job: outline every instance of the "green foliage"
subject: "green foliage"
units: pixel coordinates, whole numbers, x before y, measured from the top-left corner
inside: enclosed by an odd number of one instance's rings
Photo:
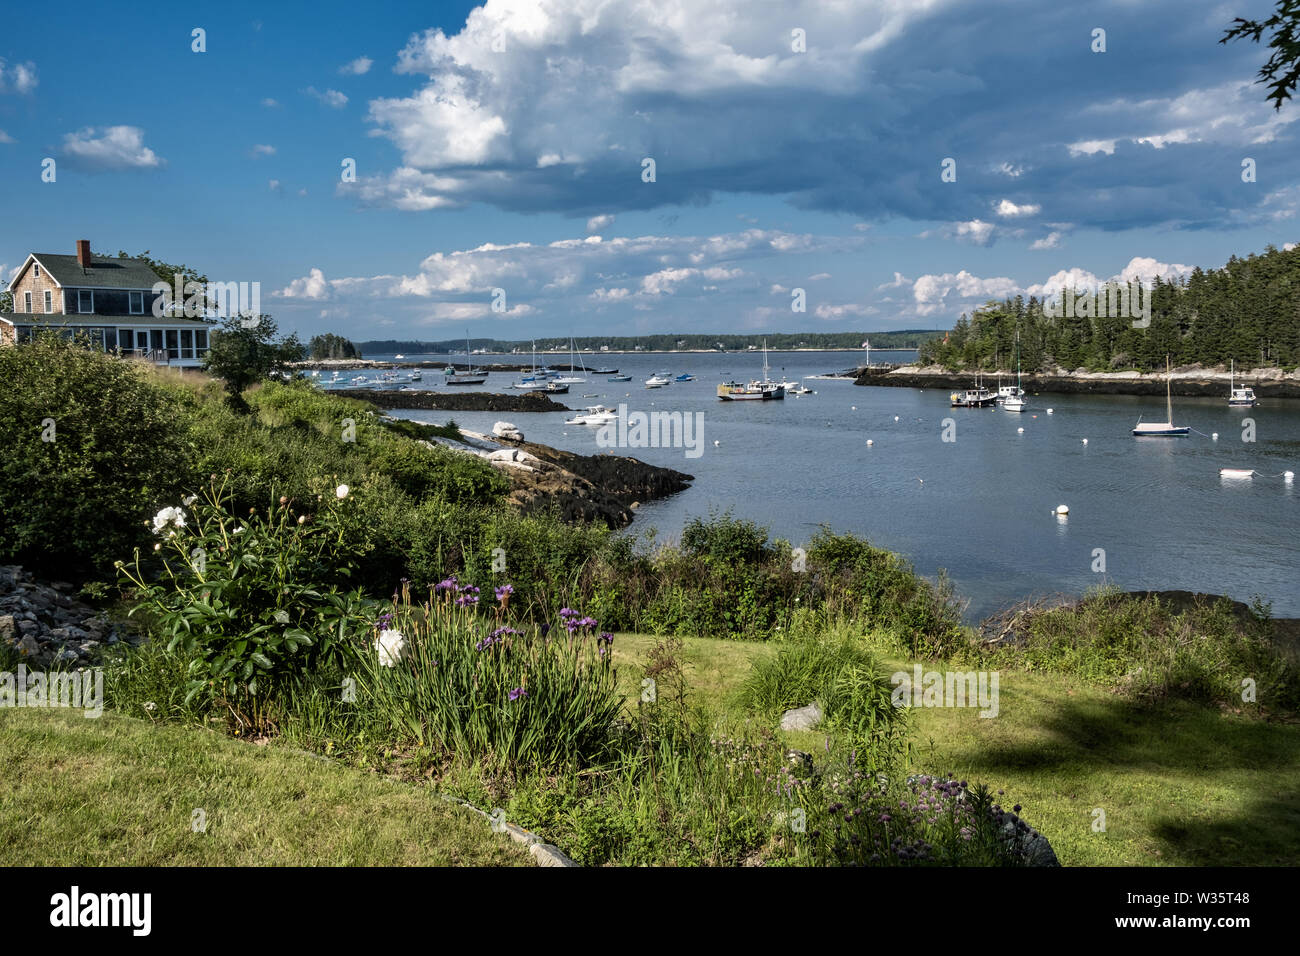
[[[341,336],[331,333],[313,336],[309,343],[308,350],[309,357],[314,360],[333,359],[362,359],[362,353],[351,341]]]
[[[873,772],[895,767],[906,753],[906,712],[892,705],[891,684],[869,651],[850,636],[837,639],[802,639],[783,644],[775,657],[757,660],[743,688],[742,701],[749,710],[775,720],[783,711],[817,702],[825,717],[821,729],[844,738],[842,743],[854,751],[860,769]]]
[[[500,769],[579,767],[603,757],[612,743],[614,722],[622,706],[612,665],[611,640],[597,635],[595,622],[570,613],[547,630],[525,624],[518,628],[507,625],[508,595],[490,618],[477,612],[480,589],[450,579],[439,584],[425,604],[412,604],[406,587],[376,630],[374,645],[362,654],[361,689],[366,699],[400,738],[435,747],[466,761],[481,761]]]
[[[203,369],[225,381],[232,405],[243,408],[242,394],[244,390],[274,373],[285,372],[291,363],[302,359],[304,351],[295,334],[277,339],[277,325],[269,315],[253,317],[232,316],[225,319],[210,333],[210,348],[204,359]]]
[[[188,447],[176,423],[182,408],[174,397],[156,387],[145,369],[49,334],[0,351],[0,496],[0,561],[19,562],[38,572],[87,577],[107,574],[114,560],[144,539],[147,515],[180,492],[185,477]]]
[[[980,369],[1015,373],[1016,337],[1019,332],[1021,365],[1025,372],[1085,369],[1093,371],[1163,369],[1167,354],[1175,365],[1227,366],[1231,360],[1239,371],[1260,367],[1293,365],[1300,361],[1300,249],[1282,250],[1269,246],[1263,254],[1231,258],[1222,268],[1206,271],[1196,268],[1186,279],[1173,282],[1156,279],[1145,301],[1150,303],[1150,326],[1134,329],[1132,317],[1097,314],[1108,309],[1093,307],[1091,317],[1049,316],[1037,297],[989,301],[968,318],[963,315],[946,337],[925,343],[918,352],[918,362],[939,364],[953,370]]]
[[[138,548],[133,566],[118,562],[125,583],[134,589],[132,613],[146,612],[155,628],[168,639],[168,649],[188,658],[188,700],[201,693],[236,710],[257,693],[257,681],[267,683],[344,659],[349,633],[369,622],[362,593],[341,588],[355,568],[357,557],[350,546],[348,488],[321,496],[310,513],[284,497],[276,504],[238,519],[229,509],[230,498],[223,483],[213,482],[198,496],[160,512],[154,519],[159,567],[143,569]]]
[[[964,654],[988,667],[1007,666],[1071,674],[1093,683],[1113,687],[1143,701],[1182,699],[1249,709],[1293,710],[1300,706],[1300,672],[1270,640],[1271,624],[1259,613],[1242,615],[1227,598],[1216,602],[1198,601],[1179,609],[1156,595],[1135,597],[1105,588],[1076,603],[1064,606],[1019,608],[1008,613],[998,625],[1014,639],[989,647],[972,643]],[[1244,680],[1253,681],[1255,701],[1243,700]]]
[[[1279,111],[1285,101],[1291,98],[1300,80],[1300,10],[1294,0],[1279,0],[1274,14],[1263,20],[1233,18],[1234,26],[1227,29],[1219,42],[1225,44],[1232,40],[1247,38],[1258,44],[1265,30],[1272,31],[1268,46],[1272,51],[1268,60],[1258,73],[1258,82],[1267,84],[1269,89],[1268,99]]]

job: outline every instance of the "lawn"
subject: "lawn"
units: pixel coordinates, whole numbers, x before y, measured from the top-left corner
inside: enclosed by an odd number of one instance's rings
[[[532,864],[526,851],[490,829],[483,817],[421,789],[282,748],[261,747],[198,728],[152,724],[110,713],[89,720],[78,711],[7,709],[0,714],[0,866],[125,865],[502,866]]]
[[[110,713],[93,720],[68,711],[0,709],[0,865],[528,865],[528,855],[491,831],[482,818],[421,788],[277,746],[259,746],[194,727],[150,723]],[[920,708],[910,712],[916,769],[956,775],[1006,790],[1003,805],[1022,804],[1026,820],[1046,834],[1064,865],[1294,865],[1300,861],[1300,801],[1293,786],[1300,766],[1300,725],[1264,722],[1189,703],[1148,709],[1101,688],[1055,674],[1002,671],[999,717],[982,720],[974,709]],[[754,659],[776,653],[778,645],[685,638],[683,651],[693,701],[720,715],[743,716],[737,697]],[[646,654],[659,639],[643,635],[619,635],[614,646],[621,688],[635,702]],[[825,739],[815,732],[785,734],[791,747],[819,751]],[[885,670],[911,669],[903,659],[881,657]],[[205,812],[206,831],[194,832],[194,810]]]
[[[1295,865],[1300,862],[1300,798],[1293,784],[1300,769],[1300,724],[1253,720],[1205,706],[1181,703],[1155,708],[1143,707],[1105,689],[1051,673],[1004,671],[1000,673],[1000,714],[983,720],[974,709],[918,708],[911,711],[915,766],[930,772],[948,772],[1006,790],[1004,805],[1022,804],[1027,821],[1047,835],[1063,865]],[[736,695],[755,657],[775,653],[775,645],[686,638],[684,652],[696,702],[720,713],[737,713]],[[645,654],[658,639],[639,635],[620,635],[615,645],[621,683],[633,700]],[[811,751],[823,746],[823,736],[807,732],[786,734],[790,745]],[[881,657],[886,671],[911,670],[910,661]]]

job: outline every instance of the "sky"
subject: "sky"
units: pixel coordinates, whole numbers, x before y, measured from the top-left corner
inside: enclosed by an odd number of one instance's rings
[[[10,20],[0,39],[0,276],[9,277],[29,252],[69,253],[85,237],[97,253],[141,252],[198,269],[214,281],[259,283],[262,311],[301,336],[333,331],[356,341],[688,332],[841,331],[944,328],[987,299],[1219,267],[1230,257],[1296,242],[1300,194],[1299,103],[1274,111],[1255,77],[1268,51],[1250,42],[1218,43],[1234,16],[1267,17],[1271,1],[1121,0],[1063,5],[1039,0],[699,0],[495,0],[479,5],[427,2],[56,5]]]

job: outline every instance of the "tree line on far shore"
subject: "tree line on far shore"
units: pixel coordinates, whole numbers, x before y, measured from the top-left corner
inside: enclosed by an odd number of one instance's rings
[[[934,330],[901,330],[886,332],[715,333],[667,333],[630,336],[586,336],[573,338],[574,348],[585,351],[599,351],[604,347],[613,352],[691,350],[744,350],[752,346],[760,349],[765,342],[771,350],[809,349],[838,350],[859,350],[868,339],[873,349],[914,348],[943,332]],[[358,346],[371,354],[421,354],[454,352],[462,354],[466,344],[464,338],[439,341],[397,340],[364,341]],[[486,337],[469,340],[471,349],[485,349],[492,352],[531,352],[534,340],[497,340]],[[534,343],[538,351],[567,351],[570,345],[569,336],[538,337]]]
[[[1295,368],[1300,362],[1300,248],[1281,250],[1269,246],[1263,254],[1232,258],[1221,269],[1194,269],[1187,277],[1173,281],[1155,280],[1149,291],[1149,327],[1139,327],[1147,318],[1107,307],[1107,295],[1099,295],[1083,315],[1056,314],[1064,310],[1037,297],[990,301],[968,316],[963,314],[949,334],[923,344],[917,356],[922,364],[940,364],[952,370],[1015,371],[1018,333],[1020,366],[1026,372],[1085,369],[1095,371],[1164,369],[1166,354],[1175,365],[1227,366],[1232,360],[1238,369],[1265,367]]]

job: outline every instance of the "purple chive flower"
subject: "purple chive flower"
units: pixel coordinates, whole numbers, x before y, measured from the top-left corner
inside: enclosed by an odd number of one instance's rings
[[[522,687],[513,689],[509,693],[509,700],[513,702],[523,698],[527,697],[527,691]]]

